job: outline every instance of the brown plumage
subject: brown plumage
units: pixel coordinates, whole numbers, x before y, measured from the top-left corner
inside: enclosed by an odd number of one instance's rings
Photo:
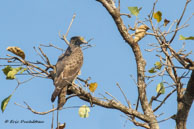
[[[53,93],[51,99],[51,100],[53,103],[58,95],[58,109],[61,109],[65,103],[66,101],[66,96],[68,87],[71,86],[72,83],[76,78],[82,66],[83,62],[83,54],[80,45],[87,42],[81,37],[76,36],[71,38],[69,46],[64,54],[61,55],[58,60],[56,66],[56,74],[54,78],[55,91]]]

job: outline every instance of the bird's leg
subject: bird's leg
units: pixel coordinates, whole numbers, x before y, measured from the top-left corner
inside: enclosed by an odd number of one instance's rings
[[[92,96],[90,93],[87,93],[86,96],[88,97],[91,107],[93,107]]]

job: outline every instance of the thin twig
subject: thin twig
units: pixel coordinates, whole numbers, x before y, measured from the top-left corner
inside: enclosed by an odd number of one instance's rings
[[[69,31],[74,20],[76,16],[76,14],[74,14],[71,21],[67,31],[65,35],[63,36],[67,37]]]
[[[59,31],[59,35],[60,39],[64,40],[67,45],[69,45],[70,44],[68,40],[67,40],[65,36],[64,38],[64,34],[62,37],[60,32]]]
[[[136,107],[135,109],[137,112],[139,105],[140,97],[139,96],[139,92],[138,94],[138,98],[136,103]],[[130,75],[130,76],[134,82],[137,86],[138,87],[139,87],[138,84],[134,78],[133,75]]]
[[[85,50],[92,47],[95,47],[95,45],[91,45],[89,44],[87,45],[83,46],[85,45],[82,46],[83,50]],[[84,48],[83,49],[83,47],[84,47]]]
[[[125,94],[119,84],[120,83],[116,83],[117,87],[118,86],[124,97],[126,102],[127,102],[129,108],[131,108],[131,105]]]
[[[89,77],[85,80],[78,77],[77,78],[78,80],[84,82],[85,83],[85,87],[88,87],[89,85],[88,81],[92,80],[91,79],[91,77]]]
[[[57,129],[59,129],[59,110],[57,110]]]
[[[98,94],[104,98],[101,98],[107,101],[109,101],[109,99],[102,94],[100,93]]]
[[[38,112],[34,110],[25,102],[24,102],[27,107],[26,107],[22,105],[18,104],[15,102],[14,104],[21,107],[29,110],[35,114],[44,115],[54,111],[58,109],[56,108],[55,108],[45,112]]]
[[[164,35],[165,36],[169,33],[172,28],[177,21],[176,19],[174,22],[173,21],[168,30]]]
[[[46,61],[43,57],[36,49],[36,47],[33,47],[36,53],[40,56],[42,60],[46,63]]]
[[[178,21],[176,25],[176,29],[178,29],[180,23],[184,15],[188,4],[191,0],[187,0],[185,4],[185,6],[181,15],[181,16]],[[169,44],[173,41],[178,31],[179,30],[175,31],[175,32],[172,37],[170,41],[169,40]]]
[[[158,1],[159,0],[156,0],[153,5],[153,7],[149,15],[150,19],[152,19],[154,11],[155,11],[155,7]]]
[[[184,25],[193,17],[194,13],[192,13],[192,15],[187,19],[183,25]]]
[[[128,16],[126,17],[131,18],[131,15],[130,14],[122,13],[119,15],[124,16]]]
[[[52,47],[62,51],[63,53],[65,50],[56,46],[51,43],[49,43],[49,45],[40,44],[40,46],[47,47]]]
[[[54,123],[54,111],[52,114],[52,118],[51,129],[53,129]],[[54,103],[52,106],[52,109],[54,109]]]
[[[47,56],[42,50],[40,47],[41,46],[38,47],[41,53],[45,58],[46,59],[46,63],[51,67],[53,68],[53,66],[51,65],[49,60]]]
[[[156,77],[161,76],[165,73],[166,69],[163,69],[163,70],[159,72],[154,75],[150,76],[144,76],[149,79],[152,78]]]
[[[149,125],[146,123],[142,123],[135,120],[137,119],[135,119],[129,115],[126,116],[128,116],[127,119],[132,122],[133,122],[134,125],[146,128],[146,129],[150,129]],[[123,117],[124,117],[124,116],[123,115]]]
[[[21,84],[25,83],[33,79],[35,77],[32,77],[22,82],[20,82],[17,78],[15,79],[17,82],[18,83],[16,87],[12,93],[11,95],[13,96],[13,95]]]
[[[116,101],[119,103],[120,103],[115,97],[108,92],[106,91],[105,93],[111,97]]]
[[[152,96],[150,101],[149,104],[151,107],[154,100],[156,101],[160,101],[156,99],[162,94],[160,93],[162,89],[161,87],[156,96]]]
[[[67,36],[70,29],[74,20],[76,16],[76,14],[74,14],[68,28],[66,34],[61,37],[60,31],[59,33],[59,37],[66,42],[67,46],[68,45],[70,44],[68,40],[67,41]]]
[[[170,119],[173,119],[174,118],[174,114],[173,116],[171,116],[162,120],[156,122],[159,123],[166,121]]]
[[[23,108],[31,111],[32,113],[40,115],[45,115],[49,113],[53,112],[57,110],[58,109],[53,107],[50,111],[49,109],[49,111],[41,112],[36,111],[33,109],[25,102],[23,103],[27,106],[24,106],[15,102],[14,104]],[[65,107],[60,110],[69,109],[75,108],[79,108],[82,106],[72,106],[68,107]],[[87,106],[90,107],[92,106]],[[94,107],[93,105],[92,107]]]
[[[4,65],[0,65],[1,66],[24,66],[24,64],[16,65],[18,64],[6,64]]]
[[[190,25],[187,24],[185,25],[184,25],[174,30],[168,32],[164,32],[163,35],[163,36],[167,36],[166,35],[177,31],[187,27]]]
[[[11,57],[11,59],[16,60],[22,63],[28,67],[29,66],[33,68],[35,68],[41,71],[41,72],[47,74],[45,75],[49,75],[49,73],[41,68],[35,65],[30,63],[27,61],[17,57],[9,55],[6,56]]]
[[[160,104],[161,105],[159,105],[153,110],[154,112],[158,110],[165,102],[176,90],[175,88],[174,90],[169,93],[163,100]]]

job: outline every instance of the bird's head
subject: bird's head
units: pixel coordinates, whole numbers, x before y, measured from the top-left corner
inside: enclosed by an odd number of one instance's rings
[[[70,44],[74,45],[79,46],[82,44],[87,44],[87,41],[83,39],[85,38],[79,36],[75,36],[71,38],[70,43]]]

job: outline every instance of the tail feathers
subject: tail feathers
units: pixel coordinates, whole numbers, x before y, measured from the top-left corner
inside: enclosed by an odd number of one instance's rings
[[[58,88],[56,87],[52,95],[51,100],[53,102],[54,102],[56,98],[59,94],[61,90],[61,88]]]
[[[58,105],[57,109],[62,109],[62,108],[66,102],[66,101],[67,87],[65,86],[61,91],[59,95],[58,96]]]

